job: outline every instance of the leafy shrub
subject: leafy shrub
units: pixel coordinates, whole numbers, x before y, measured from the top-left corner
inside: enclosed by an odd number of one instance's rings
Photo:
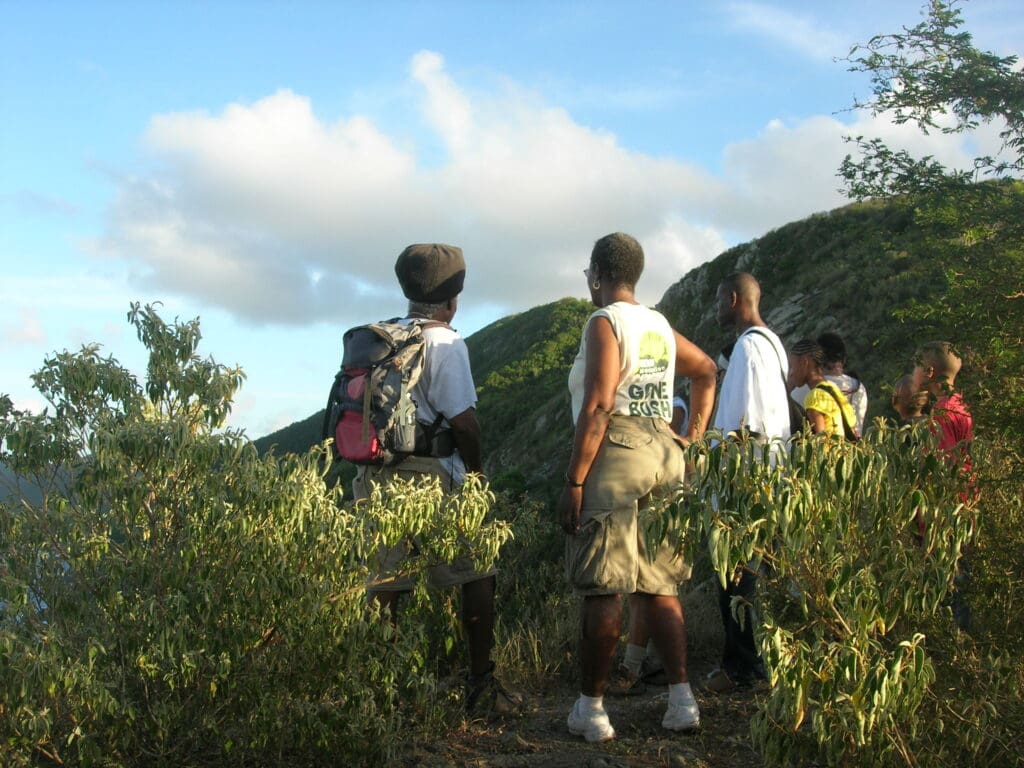
[[[8,398],[0,399],[1,459],[25,488],[13,488],[0,509],[0,762],[34,766],[40,759],[68,765],[143,766],[321,764],[324,753],[340,764],[381,763],[402,748],[403,741],[428,732],[452,712],[453,695],[441,691],[430,655],[430,627],[447,622],[447,605],[428,602],[421,586],[396,627],[369,612],[364,594],[369,554],[418,530],[430,544],[408,566],[415,573],[472,541],[468,554],[486,566],[509,534],[506,524],[484,519],[494,497],[474,482],[455,495],[444,495],[437,483],[396,484],[355,508],[341,504],[340,490],[326,486],[322,448],[300,456],[262,457],[240,433],[220,430],[243,374],[197,357],[199,322],[165,324],[152,308],[135,306],[129,316],[150,353],[145,385],[94,347],[51,357],[34,379],[54,410],[36,415],[15,411]]]
[[[970,763],[981,755],[1009,757],[1004,740],[1020,712],[1021,673],[1019,645],[998,634],[983,650],[955,631],[948,605],[953,578],[976,523],[977,510],[961,503],[962,479],[934,449],[934,439],[925,428],[896,430],[879,423],[860,444],[810,439],[791,444],[789,460],[774,466],[764,460],[769,448],[750,442],[728,441],[694,448],[701,469],[695,494],[679,498],[647,526],[652,543],[676,523],[688,528],[679,545],[692,553],[706,539],[713,566],[724,582],[743,562],[761,570],[757,636],[772,682],[752,723],[753,741],[769,765],[944,765],[953,755]],[[981,517],[987,518],[988,502],[1011,505],[1018,520],[1022,503],[992,492],[982,479]],[[989,688],[958,687],[950,694],[952,680],[990,684]],[[1009,706],[1004,714],[991,704],[993,694]],[[992,567],[974,552],[969,556],[973,566]],[[927,521],[923,537],[918,535],[917,516]],[[948,728],[957,735],[945,741],[936,738]],[[990,614],[982,600],[978,615]],[[1020,530],[1011,539],[1021,544]]]

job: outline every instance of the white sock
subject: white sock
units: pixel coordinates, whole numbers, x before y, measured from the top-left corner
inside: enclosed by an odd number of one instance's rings
[[[603,711],[603,696],[591,697],[581,693],[578,702],[579,713],[583,714],[593,712],[599,712]]]
[[[646,647],[629,643],[624,654],[623,666],[635,677],[639,675],[646,652]]]
[[[696,703],[689,683],[668,684],[669,700],[669,704],[687,704]]]

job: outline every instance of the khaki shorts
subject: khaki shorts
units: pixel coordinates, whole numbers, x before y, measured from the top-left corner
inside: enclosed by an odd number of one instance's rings
[[[675,553],[673,544],[662,544],[650,560],[645,547],[642,528],[638,524],[638,513],[652,497],[662,497],[679,490],[684,482],[683,451],[671,434],[669,424],[659,419],[613,416],[602,444],[585,482],[583,493],[580,532],[566,538],[566,562],[567,576],[576,593],[582,595],[628,594],[638,592],[656,595],[676,595],[679,584],[690,578],[690,565]]]
[[[452,479],[439,460],[431,457],[412,456],[391,467],[360,466],[353,481],[353,493],[356,500],[369,498],[372,485],[386,483],[393,478],[413,479],[424,476],[440,477],[442,488],[452,488]],[[385,592],[410,591],[413,587],[413,577],[395,575],[407,557],[419,547],[418,540],[414,537],[397,546],[378,550],[371,565],[373,574],[367,586],[369,592]],[[462,585],[497,574],[496,568],[483,572],[476,570],[470,558],[459,558],[452,563],[433,566],[428,570],[428,580],[431,585],[438,588]]]

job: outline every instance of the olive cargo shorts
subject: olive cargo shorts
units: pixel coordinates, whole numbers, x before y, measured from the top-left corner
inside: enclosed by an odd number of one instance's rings
[[[566,573],[576,593],[582,595],[628,594],[636,592],[658,595],[676,595],[679,584],[689,578],[691,566],[675,553],[673,544],[662,544],[652,559],[648,559],[637,514],[652,496],[666,496],[681,489],[684,478],[683,450],[671,434],[669,424],[660,419],[613,416],[602,444],[584,484],[580,532],[566,538]]]
[[[425,476],[439,477],[443,488],[451,488],[452,482],[451,477],[438,459],[431,457],[410,456],[397,465],[390,467],[359,466],[353,484],[353,495],[356,500],[369,498],[372,484],[386,484],[393,476],[409,479]],[[408,591],[413,588],[413,577],[396,575],[402,563],[411,551],[418,546],[415,539],[411,539],[397,546],[378,550],[370,570],[375,572],[367,586],[369,592],[385,592]],[[433,566],[428,571],[429,584],[437,588],[466,584],[496,574],[496,568],[483,572],[477,571],[469,558],[460,558],[452,563]]]

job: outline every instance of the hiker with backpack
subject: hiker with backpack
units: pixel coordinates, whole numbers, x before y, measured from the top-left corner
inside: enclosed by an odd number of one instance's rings
[[[614,738],[615,731],[602,704],[621,628],[622,594],[631,595],[631,605],[639,611],[664,660],[668,684],[668,705],[661,725],[670,730],[689,730],[699,726],[699,710],[688,681],[686,666],[686,629],[677,586],[689,576],[689,567],[666,541],[649,560],[638,513],[653,496],[666,497],[680,490],[684,481],[683,438],[673,434],[670,427],[673,379],[676,373],[692,379],[692,417],[686,438],[698,439],[708,420],[714,398],[715,364],[704,352],[673,330],[663,315],[638,303],[633,290],[643,270],[644,256],[640,244],[631,236],[615,232],[596,241],[585,273],[592,302],[599,308],[587,319],[580,348],[569,375],[574,431],[573,448],[557,508],[566,539],[566,567],[574,592],[583,598],[580,646],[582,690],[567,719],[568,730],[592,743]]]
[[[442,244],[410,244],[399,256],[394,269],[409,306],[405,317],[352,329],[345,334],[345,357],[328,402],[325,429],[333,435],[338,456],[359,464],[352,491],[356,500],[368,498],[374,484],[385,484],[393,478],[437,477],[445,489],[452,490],[462,483],[467,473],[483,473],[480,426],[475,412],[476,392],[465,342],[449,324],[456,312],[465,277],[465,263],[461,248]],[[496,678],[490,657],[493,641],[496,570],[479,573],[467,559],[431,568],[429,575],[433,587],[461,587],[463,631],[468,643],[470,668],[466,688],[466,709],[488,715],[514,714],[522,708],[522,697],[506,690]],[[393,616],[400,594],[412,590],[411,578],[395,576],[412,543],[377,553],[377,572],[368,589],[369,596]]]
[[[824,376],[825,354],[821,345],[813,339],[803,339],[794,344],[789,354],[789,370],[788,383],[791,389],[803,386],[809,388],[802,404],[813,433],[843,437],[851,441],[860,440],[856,428],[856,415],[851,405],[837,385]]]

